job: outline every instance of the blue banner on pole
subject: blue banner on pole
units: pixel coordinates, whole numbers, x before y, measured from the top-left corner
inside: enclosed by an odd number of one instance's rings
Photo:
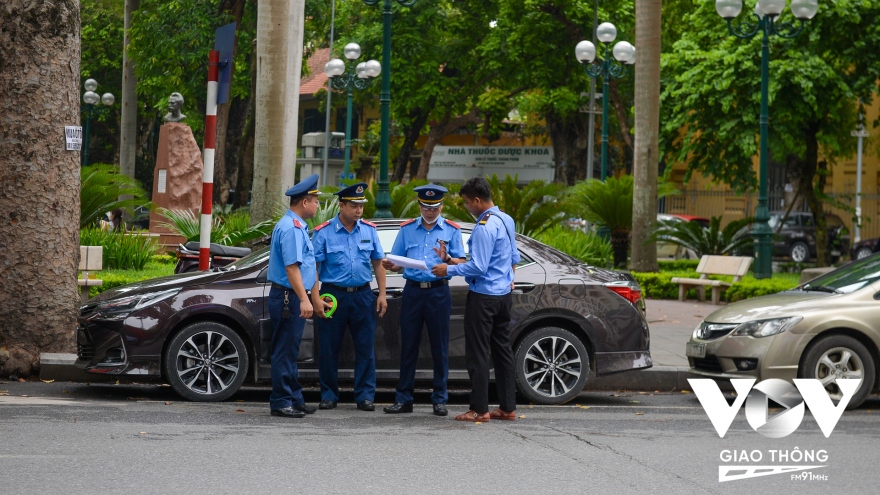
[[[235,34],[236,22],[217,28],[215,36],[214,50],[219,51],[219,70],[218,91],[217,104],[228,103],[230,91],[234,61],[233,56],[234,52]]]

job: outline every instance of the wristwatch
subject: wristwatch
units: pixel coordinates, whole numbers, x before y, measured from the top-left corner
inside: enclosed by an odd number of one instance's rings
[[[447,252],[446,258],[442,261],[444,261],[444,263],[449,263],[450,259],[451,261],[451,257]]]

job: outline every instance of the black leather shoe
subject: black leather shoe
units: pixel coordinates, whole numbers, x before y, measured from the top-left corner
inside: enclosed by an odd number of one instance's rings
[[[271,416],[276,416],[290,418],[304,418],[306,414],[299,410],[293,408],[295,407],[288,407],[271,411]]]
[[[303,403],[304,404],[300,404],[292,406],[295,410],[302,412],[306,414],[313,414],[316,412],[316,408]]]
[[[362,411],[374,411],[375,409],[374,403],[370,400],[363,400],[357,404],[357,408]]]
[[[331,409],[335,409],[337,406],[337,401],[333,400],[322,400],[319,404],[318,408],[324,410]]]
[[[383,408],[384,412],[389,414],[412,413],[413,411],[413,405],[411,404],[395,403],[391,406]]]
[[[447,416],[448,412],[445,404],[440,403],[437,403],[433,404],[433,414],[439,416]]]

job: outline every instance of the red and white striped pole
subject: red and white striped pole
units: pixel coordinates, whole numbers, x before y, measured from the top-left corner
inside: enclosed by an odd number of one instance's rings
[[[209,53],[209,64],[207,94],[204,145],[203,158],[204,162],[203,169],[203,185],[201,213],[199,271],[209,270],[210,250],[210,244],[212,221],[213,178],[215,153],[217,104],[219,71],[219,51],[212,49]]]

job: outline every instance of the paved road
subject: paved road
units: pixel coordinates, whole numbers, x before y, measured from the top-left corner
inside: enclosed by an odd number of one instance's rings
[[[769,440],[750,429],[741,411],[725,438],[719,439],[693,393],[584,393],[567,406],[520,406],[518,413],[524,417],[513,423],[464,424],[431,415],[427,392],[419,392],[415,414],[395,417],[357,411],[350,402],[299,421],[268,416],[266,389],[246,388],[228,402],[216,404],[182,402],[167,386],[17,382],[0,383],[0,481],[3,493],[19,494],[124,492],[129,493],[396,493],[646,493],[669,494],[737,493],[874,493],[879,477],[875,466],[880,429],[880,400],[871,399],[859,410],[846,413],[829,439],[823,436],[808,413],[797,432],[780,440]],[[718,483],[719,455],[724,449],[750,450],[791,449],[828,451],[827,467],[813,470],[814,475],[827,475],[828,481],[793,481],[788,474]],[[449,410],[464,411],[467,395],[455,391]],[[376,401],[391,402],[391,391],[382,391]],[[315,403],[318,393],[309,390],[306,400]]]

